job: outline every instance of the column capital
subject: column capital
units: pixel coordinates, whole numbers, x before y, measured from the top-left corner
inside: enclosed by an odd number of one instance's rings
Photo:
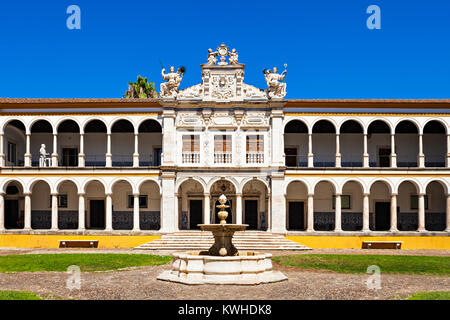
[[[57,192],[53,192],[49,194],[51,194],[51,196],[57,196],[60,194]]]
[[[204,193],[204,197],[210,197],[210,193]]]
[[[133,193],[134,198],[135,197],[139,197],[140,195],[140,193]]]
[[[111,197],[112,195],[112,193],[105,193],[105,196],[108,197],[108,196]]]
[[[308,197],[314,197],[314,193],[308,193]]]
[[[26,196],[31,196],[32,193],[30,192],[23,192],[23,195]]]
[[[78,192],[78,195],[80,196],[84,196],[87,194],[84,192]]]
[[[365,197],[369,197],[370,196],[370,192],[368,193],[363,193],[364,198]]]
[[[244,195],[241,193],[236,193],[236,195],[235,193],[236,197],[241,197]]]
[[[336,198],[338,195],[339,197],[342,196],[342,193],[340,193],[336,192],[335,194]]]
[[[425,193],[419,192],[421,193],[417,193],[417,196],[424,196],[427,194]]]
[[[392,194],[389,196],[394,197],[398,196],[398,193],[390,193]]]

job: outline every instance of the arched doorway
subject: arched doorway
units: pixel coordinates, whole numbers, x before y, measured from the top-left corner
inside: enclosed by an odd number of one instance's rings
[[[246,230],[267,230],[268,226],[268,214],[267,216],[268,208],[268,191],[266,185],[262,181],[255,179],[249,181],[244,185],[243,190],[243,223],[249,225]]]
[[[203,218],[204,198],[204,191],[203,187],[201,183],[193,179],[188,179],[181,184],[178,190],[178,203],[179,213],[182,213],[178,215],[179,219],[179,230],[199,230],[198,224],[202,224],[204,220]]]
[[[6,184],[4,188],[5,192],[5,196],[4,223],[6,229],[24,229],[24,201],[23,188],[20,182],[15,181],[11,181]]]
[[[287,204],[286,208],[287,214],[287,230],[292,231],[305,231],[307,227],[307,205],[308,195],[307,186],[303,182],[299,181],[293,181],[288,185],[286,195],[286,200]]]
[[[94,180],[89,182],[85,188],[86,192],[87,204],[87,210],[86,229],[104,230],[106,225],[106,219],[105,200],[106,198],[104,185],[99,181]]]
[[[389,186],[385,182],[381,181],[377,181],[372,184],[370,189],[369,204],[370,211],[369,226],[370,230],[375,231],[386,231],[390,230],[391,226],[391,198]]]

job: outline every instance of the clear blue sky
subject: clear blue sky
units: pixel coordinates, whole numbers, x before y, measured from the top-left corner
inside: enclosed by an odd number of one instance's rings
[[[266,87],[261,69],[288,64],[287,89],[290,98],[450,98],[450,1],[446,0],[369,0],[275,1],[257,0],[191,1],[131,0],[78,0],[38,1],[25,0],[21,1],[2,1],[0,5],[0,97],[51,98],[119,98],[127,87],[127,82],[135,80],[138,74],[148,77],[155,82],[158,90],[161,79],[159,58],[167,67],[185,65],[187,70],[181,89],[201,82],[200,64],[206,62],[207,48],[215,48],[223,42],[238,50],[240,61],[246,64],[245,82],[262,88]],[[66,9],[71,3],[81,7],[81,30],[68,30],[66,26]],[[381,30],[368,30],[366,8],[373,3],[381,8]]]

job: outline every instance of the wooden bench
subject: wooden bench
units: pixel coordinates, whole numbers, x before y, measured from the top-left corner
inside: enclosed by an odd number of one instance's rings
[[[59,247],[62,248],[97,248],[98,246],[98,240],[59,240]]]
[[[402,246],[403,241],[363,241],[362,244],[362,248],[365,249],[401,249],[401,244]]]

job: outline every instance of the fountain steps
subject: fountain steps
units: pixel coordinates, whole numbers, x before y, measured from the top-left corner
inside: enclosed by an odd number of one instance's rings
[[[164,235],[161,238],[154,241],[143,244],[134,249],[151,250],[207,250],[213,245],[214,240],[211,232],[193,231],[183,231]],[[233,238],[233,243],[238,250],[308,250],[309,248],[293,241],[287,239],[283,236],[266,232],[256,231],[246,231],[242,232],[236,232]]]

